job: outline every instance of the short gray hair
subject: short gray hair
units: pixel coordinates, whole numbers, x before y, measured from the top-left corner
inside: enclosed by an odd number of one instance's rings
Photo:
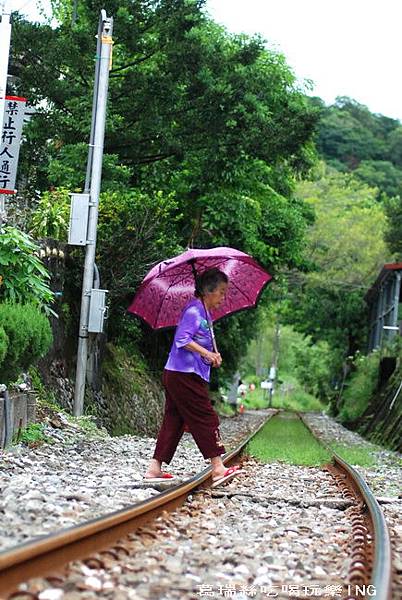
[[[220,283],[228,283],[229,279],[225,273],[214,267],[209,269],[198,275],[197,274],[195,285],[195,293],[196,297],[202,297],[207,292],[213,292],[217,288]]]

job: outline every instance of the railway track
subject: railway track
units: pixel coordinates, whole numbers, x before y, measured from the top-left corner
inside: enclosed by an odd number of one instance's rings
[[[390,600],[392,591],[392,557],[390,537],[384,516],[380,506],[367,484],[357,471],[337,454],[319,438],[317,431],[310,427],[300,414],[298,415],[315,438],[330,451],[333,457],[333,465],[328,467],[343,490],[344,496],[355,500],[354,515],[352,519],[352,531],[353,541],[351,547],[352,553],[349,574],[350,584],[361,587],[371,585],[375,591],[377,599]]]
[[[123,580],[128,581],[118,592],[117,598],[198,598],[203,595],[219,597],[261,598],[274,597],[280,598],[318,596],[317,590],[334,598],[356,598],[373,596],[378,600],[391,600],[391,553],[389,539],[381,510],[367,486],[353,469],[336,456],[320,477],[321,484],[328,487],[325,498],[311,492],[308,499],[297,494],[297,471],[289,469],[289,476],[295,479],[296,494],[284,498],[280,496],[280,482],[271,497],[263,485],[258,487],[255,477],[258,471],[269,476],[269,467],[260,468],[252,461],[245,459],[246,475],[225,487],[209,490],[211,481],[209,468],[181,484],[164,491],[149,500],[36,541],[18,546],[7,552],[0,553],[0,598],[63,598],[70,588],[69,578],[73,578],[76,592],[95,593],[95,597],[114,597],[113,588],[120,586],[113,574],[123,574]],[[347,547],[346,568],[338,579],[318,565],[312,575],[322,576],[321,571],[333,579],[324,582],[310,577],[301,583],[296,576],[293,582],[283,583],[284,570],[270,560],[270,553],[261,559],[269,564],[257,567],[257,573],[241,571],[241,553],[232,564],[228,558],[233,550],[231,534],[258,544],[268,525],[274,530],[277,517],[270,509],[276,502],[284,516],[289,509],[300,510],[301,518],[306,510],[319,511],[322,506],[328,506],[329,520],[342,518],[343,545]],[[207,533],[205,550],[222,555],[227,573],[219,572],[227,579],[201,580],[202,564],[183,578],[180,568],[198,537],[202,538],[205,528]],[[251,436],[225,457],[225,464],[238,460]],[[296,525],[283,527],[286,541],[291,532],[296,537],[307,530],[301,521]],[[241,532],[241,522],[250,523],[241,512],[252,517],[253,526],[258,525],[254,542],[249,534],[253,527]],[[40,576],[49,577],[46,585],[28,583],[17,590],[20,583]],[[155,570],[155,578],[144,581],[146,565]],[[177,508],[179,538],[174,534],[176,517],[167,514]],[[171,554],[174,544],[182,541],[186,550]],[[158,571],[165,560],[168,567],[164,579]],[[261,544],[256,553],[250,550],[250,561],[254,561],[261,551]],[[67,562],[85,559],[68,566],[63,575],[60,570]],[[201,535],[197,529],[197,519],[205,519],[206,526],[200,525]],[[169,595],[165,587],[177,580]],[[247,486],[249,469],[255,474]],[[167,547],[158,560],[158,548],[163,548]],[[46,595],[46,586],[53,589],[53,594]],[[221,526],[216,527],[215,520],[221,520]],[[275,548],[275,539],[270,539],[271,545]],[[225,532],[221,539],[218,530]],[[171,534],[175,538],[169,546]],[[250,580],[259,581],[255,586]],[[243,552],[247,559],[247,548]]]

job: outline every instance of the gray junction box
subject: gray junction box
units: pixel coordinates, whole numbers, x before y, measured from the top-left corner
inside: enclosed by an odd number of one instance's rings
[[[90,300],[89,316],[88,323],[88,332],[93,333],[103,333],[104,321],[106,317],[107,310],[106,301],[106,294],[108,290],[96,289],[91,289]]]
[[[85,246],[87,243],[87,235],[89,212],[90,194],[71,194],[71,204],[70,219],[68,239],[68,244],[72,245]]]

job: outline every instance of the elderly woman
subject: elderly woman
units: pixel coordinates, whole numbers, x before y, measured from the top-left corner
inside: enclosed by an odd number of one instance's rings
[[[163,376],[166,400],[164,417],[158,437],[154,454],[144,478],[153,482],[173,479],[172,475],[161,470],[162,462],[170,464],[186,425],[204,458],[211,460],[213,485],[217,485],[235,476],[239,471],[239,467],[226,468],[221,458],[225,451],[219,432],[219,418],[212,406],[208,393],[208,385],[211,367],[219,367],[222,363],[221,355],[214,351],[212,321],[209,311],[218,307],[224,300],[228,284],[228,277],[217,268],[212,268],[199,275],[196,282],[195,296],[185,307],[178,325]]]

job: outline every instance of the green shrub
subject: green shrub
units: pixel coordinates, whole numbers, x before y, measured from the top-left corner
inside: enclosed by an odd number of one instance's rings
[[[366,356],[358,354],[354,361],[356,368],[346,385],[342,400],[342,407],[339,414],[342,421],[350,422],[359,418],[364,412],[368,405],[368,403],[376,388],[378,383],[380,356],[380,352],[374,351]]]
[[[20,304],[4,303],[0,305],[0,330],[2,327],[8,339],[6,351],[0,363],[0,379],[2,383],[8,384],[16,380],[22,371],[27,370],[33,363],[47,352],[52,342],[52,336],[50,324],[46,316],[35,305],[29,304],[24,305]]]
[[[44,238],[49,237],[66,242],[69,223],[70,205],[70,192],[65,188],[59,188],[52,191],[48,191],[43,193],[38,205],[33,215],[30,230],[31,234],[38,238]]]
[[[26,445],[30,447],[35,447],[44,443],[51,443],[52,439],[47,437],[44,432],[45,428],[45,424],[41,423],[30,423],[27,427],[18,432],[15,436],[13,440],[14,443],[21,443]]]
[[[0,327],[0,366],[4,359],[7,351],[8,343],[8,337],[3,327],[1,325]]]
[[[323,399],[328,396],[330,389],[330,380],[333,361],[333,358],[329,344],[325,341],[320,341],[313,344],[310,335],[299,339],[297,344],[294,349],[295,363],[294,371],[297,378],[300,381],[307,392],[312,395]]]
[[[53,294],[47,284],[50,275],[36,254],[39,249],[28,235],[11,226],[0,227],[0,301],[8,301],[22,303],[36,303],[40,305],[45,305],[53,300]]]
[[[274,406],[302,412],[319,412],[325,409],[326,406],[317,398],[301,389],[296,389],[288,395],[285,395],[275,398]]]
[[[250,392],[241,400],[239,404],[243,404],[246,409],[262,409],[267,407],[268,403],[268,398],[266,399],[260,394],[256,391]]]

